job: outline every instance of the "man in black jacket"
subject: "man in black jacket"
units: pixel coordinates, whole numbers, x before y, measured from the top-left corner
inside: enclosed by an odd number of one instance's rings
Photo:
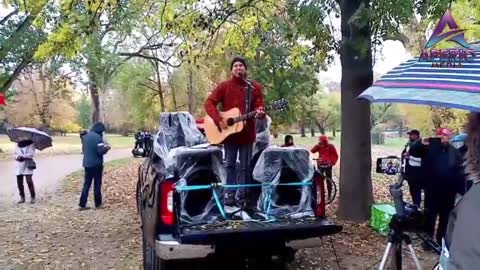
[[[94,199],[96,208],[100,208],[102,205],[102,196],[101,192],[103,169],[103,157],[111,148],[109,145],[104,143],[103,137],[103,133],[105,130],[105,125],[99,122],[94,124],[89,132],[82,136],[83,162],[83,166],[85,170],[85,180],[79,203],[80,210],[88,209],[86,206],[87,203],[89,190],[93,180],[94,182]]]
[[[419,131],[414,129],[408,132],[409,137],[409,141],[406,145],[402,153],[402,157],[404,161],[405,170],[404,175],[409,185],[409,189],[413,204],[420,208],[421,202],[421,197],[424,181],[424,177],[421,166],[422,164],[422,159],[425,154],[425,147],[422,143]]]
[[[439,218],[438,228],[435,235],[437,241],[441,246],[441,241],[446,233],[449,215],[454,206],[456,194],[458,193],[463,194],[465,181],[462,171],[462,159],[458,150],[449,143],[453,133],[447,129],[442,128],[437,131],[437,138],[431,138],[423,142],[427,145],[427,150],[425,158],[423,159],[424,171],[426,175],[425,188],[425,198],[426,232],[432,237],[434,236],[436,219]]]

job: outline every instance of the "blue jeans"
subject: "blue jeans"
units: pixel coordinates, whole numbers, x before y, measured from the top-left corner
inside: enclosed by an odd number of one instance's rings
[[[250,163],[252,156],[252,144],[224,144],[226,164],[227,181],[227,185],[248,184],[252,183],[252,172],[251,168]],[[231,204],[237,200],[238,200],[239,204],[244,204],[246,197],[245,199],[246,188],[238,188],[237,190],[233,189],[227,189],[225,194],[226,204]],[[237,171],[237,156],[239,156],[239,165]]]
[[[102,205],[102,196],[101,191],[103,171],[103,166],[98,166],[94,167],[85,167],[85,179],[83,189],[81,194],[79,206],[81,207],[85,207],[87,203],[88,199],[89,191],[93,180],[94,183],[94,196],[95,206],[98,207]]]

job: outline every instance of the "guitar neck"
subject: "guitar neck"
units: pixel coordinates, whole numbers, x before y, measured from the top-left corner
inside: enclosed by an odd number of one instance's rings
[[[233,118],[233,122],[235,123],[247,120],[248,119],[252,118],[256,115],[256,111],[254,111],[252,112],[238,116],[238,117]]]

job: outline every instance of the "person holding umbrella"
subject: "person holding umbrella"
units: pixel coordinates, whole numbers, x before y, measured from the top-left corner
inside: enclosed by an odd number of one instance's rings
[[[36,167],[33,158],[35,154],[35,149],[34,145],[32,141],[28,139],[18,142],[14,150],[13,157],[17,161],[16,172],[18,191],[19,189],[20,201],[17,203],[25,203],[24,183],[23,180],[25,176],[30,193],[31,201],[32,204],[36,202],[35,195],[35,190],[33,182],[33,173]]]
[[[21,199],[20,199],[19,203],[25,203],[25,197],[23,181],[25,176],[27,183],[30,193],[32,204],[36,202],[35,188],[33,182],[33,173],[36,168],[36,164],[34,160],[35,149],[42,151],[44,149],[52,146],[52,138],[47,134],[34,128],[22,127],[18,127],[16,128],[11,128],[7,129],[7,134],[12,142],[17,143],[13,153],[13,157],[17,161],[15,174],[17,178],[17,183]]]

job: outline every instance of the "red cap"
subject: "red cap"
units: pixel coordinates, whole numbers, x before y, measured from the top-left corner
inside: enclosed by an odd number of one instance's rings
[[[437,130],[437,135],[440,136],[444,136],[451,137],[455,134],[452,131],[446,128],[440,128],[438,129]]]
[[[198,119],[195,120],[197,128],[200,129],[204,129],[204,119],[202,118]]]
[[[324,135],[323,135],[319,137],[319,142],[329,143],[328,142],[328,137]]]
[[[3,93],[0,93],[0,105],[6,105],[6,101],[5,97]]]

